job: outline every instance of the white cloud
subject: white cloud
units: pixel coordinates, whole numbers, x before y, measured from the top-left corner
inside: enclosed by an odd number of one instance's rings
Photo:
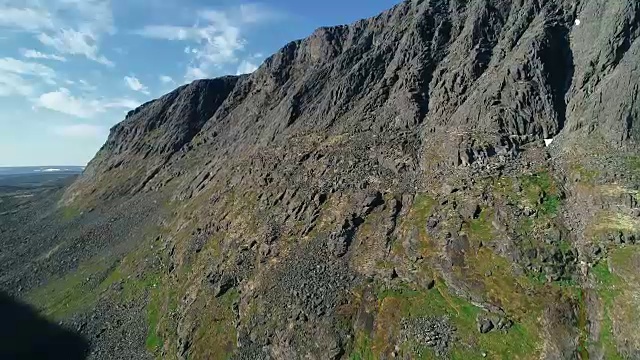
[[[36,31],[42,29],[50,29],[54,27],[54,20],[49,12],[44,9],[39,9],[11,7],[4,5],[0,5],[0,27],[16,29],[27,31]]]
[[[36,59],[40,59],[53,60],[62,62],[66,62],[68,60],[67,59],[61,56],[53,54],[45,54],[35,50],[29,49],[21,49],[21,53],[23,57],[27,58]]]
[[[33,85],[22,77],[18,75],[4,72],[0,71],[0,96],[7,96],[18,95],[27,96],[31,95],[34,91]]]
[[[203,79],[208,77],[207,73],[202,69],[198,67],[189,66],[185,75],[185,79],[186,81],[190,81],[199,79]]]
[[[171,84],[175,82],[172,77],[164,75],[161,75],[159,78],[161,82],[167,84]]]
[[[35,101],[36,108],[43,108],[70,115],[81,118],[91,118],[110,109],[131,109],[136,107],[139,103],[134,100],[128,99],[118,99],[112,100],[85,98],[77,97],[73,96],[67,88],[61,88],[56,91],[43,94]]]
[[[258,3],[249,3],[247,4],[241,4],[239,8],[241,20],[246,23],[256,23],[275,20],[281,19],[286,15],[262,4]]]
[[[70,125],[58,126],[52,128],[53,133],[57,135],[65,137],[84,138],[105,137],[108,133],[108,129],[102,126],[90,124],[74,124]]]
[[[237,70],[237,75],[239,75],[251,73],[258,69],[258,65],[249,61],[245,60],[243,60],[240,64]]]
[[[209,11],[200,14],[201,18],[209,21],[209,25],[202,27],[156,26],[148,26],[135,33],[150,38],[179,41],[188,41],[195,42],[197,47],[185,47],[185,53],[194,55],[194,64],[190,65],[187,77],[206,77],[212,68],[237,61],[236,53],[244,48],[245,42],[240,36],[240,29],[230,23],[223,13]]]
[[[28,75],[40,77],[44,79],[53,79],[55,76],[55,71],[49,67],[38,63],[32,62],[28,62],[20,60],[13,58],[7,57],[5,58],[0,58],[0,71],[13,73],[21,75]]]
[[[135,31],[135,34],[145,37],[154,39],[173,40],[197,40],[201,37],[198,28],[194,27],[186,27],[167,25],[151,25]]]
[[[97,90],[97,88],[96,86],[91,84],[87,81],[83,79],[79,79],[81,80],[78,80],[79,88],[87,92],[93,92]]]
[[[42,94],[37,100],[36,105],[39,107],[45,108],[62,113],[82,118],[91,118],[101,111],[101,106],[97,100],[88,100],[74,97],[67,88],[61,88],[57,91]]]
[[[141,83],[135,76],[125,76],[124,78],[125,82],[130,89],[134,91],[140,92],[147,95],[149,94],[148,88]]]
[[[197,22],[192,26],[158,25],[147,26],[134,33],[149,38],[188,42],[189,46],[185,47],[184,52],[192,57],[185,76],[186,80],[209,77],[223,66],[231,64],[239,64],[239,54],[245,50],[247,42],[242,34],[250,24],[261,23],[283,17],[281,14],[261,4],[246,4],[224,10],[201,10],[196,14]],[[245,63],[243,70],[250,68]]]
[[[114,34],[113,17],[110,0],[0,0],[0,28],[37,34],[36,38],[43,44],[52,47],[60,53],[65,54],[82,56],[105,65],[112,66],[112,62],[100,53],[100,41],[105,34]]]
[[[38,83],[43,82],[51,85],[55,84],[55,80],[56,74],[54,70],[44,65],[38,63],[20,60],[8,57],[6,58],[0,58],[0,96],[9,96],[16,95],[29,96],[33,94]]]
[[[140,102],[132,99],[122,98],[124,99],[117,99],[109,101],[104,103],[103,106],[106,109],[113,109],[111,108],[120,109],[125,109],[129,110],[134,109],[140,106],[141,104]]]
[[[85,32],[68,29],[63,29],[51,35],[42,33],[36,37],[43,44],[52,47],[61,53],[73,55],[82,55],[89,59],[108,66],[114,66],[113,62],[102,55],[99,55],[98,40],[97,36],[90,32]]]
[[[57,0],[61,7],[70,9],[74,12],[76,17],[80,19],[78,28],[100,33],[107,33],[111,34],[115,33],[114,22],[111,1],[109,0]]]

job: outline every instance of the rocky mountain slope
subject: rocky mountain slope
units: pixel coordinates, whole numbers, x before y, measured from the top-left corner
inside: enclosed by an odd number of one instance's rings
[[[635,270],[640,263],[639,155],[640,5],[637,1],[451,0],[408,0],[375,17],[344,26],[317,29],[309,38],[288,43],[251,75],[195,81],[139,108],[111,130],[110,137],[80,178],[61,193],[49,193],[45,204],[36,198],[1,222],[0,287],[40,308],[43,313],[89,338],[92,348],[90,358],[245,359],[387,359],[391,358],[516,359],[640,359],[640,338],[634,326],[640,321],[640,278]]]

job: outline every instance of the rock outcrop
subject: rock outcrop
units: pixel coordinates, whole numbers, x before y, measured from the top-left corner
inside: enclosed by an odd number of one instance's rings
[[[99,329],[95,324],[137,311],[145,303],[148,353],[164,358],[315,359],[378,358],[427,356],[513,359],[638,358],[640,339],[627,319],[637,319],[639,279],[633,270],[638,261],[640,158],[637,149],[639,126],[640,5],[637,1],[455,0],[408,0],[377,16],[349,25],[317,29],[310,37],[287,44],[250,75],[195,81],[139,108],[112,129],[110,137],[83,174],[63,195],[59,206],[86,212],[59,228],[104,229],[121,236],[89,248],[76,263],[110,260],[98,270],[84,269],[93,281],[71,283],[90,295],[74,302],[63,295],[73,271],[47,285],[31,281],[22,285],[29,294],[54,294],[43,308],[73,307],[64,319],[93,337],[98,330],[110,341],[96,339],[95,358],[113,358],[121,325]],[[114,220],[125,211],[144,213],[145,225]],[[73,254],[88,237],[84,231],[60,246]],[[1,284],[19,284],[22,271]],[[33,262],[56,266],[42,256]]]

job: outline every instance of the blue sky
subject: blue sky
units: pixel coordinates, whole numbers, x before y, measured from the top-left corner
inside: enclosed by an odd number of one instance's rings
[[[144,102],[157,97],[192,79],[251,72],[268,56],[291,40],[307,37],[316,27],[349,23],[364,17],[372,16],[394,5],[399,0],[327,0],[317,1],[277,0],[257,2],[183,0],[0,0],[0,166],[43,165],[82,165],[89,161],[106,139],[110,127],[123,119],[126,112]]]

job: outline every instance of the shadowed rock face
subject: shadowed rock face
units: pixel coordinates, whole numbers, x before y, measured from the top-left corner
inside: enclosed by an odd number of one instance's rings
[[[45,293],[51,301],[36,301],[45,310],[83,328],[96,344],[95,358],[126,358],[143,352],[164,358],[319,359],[415,357],[530,359],[638,358],[640,338],[627,323],[637,317],[639,279],[632,270],[638,261],[640,158],[637,153],[640,13],[638,1],[450,0],[406,1],[377,16],[350,25],[317,29],[310,37],[287,44],[251,75],[195,81],[139,108],[112,129],[110,137],[83,174],[62,196],[58,211],[78,210],[72,221],[56,225],[56,235],[67,230],[74,235],[38,258],[38,243],[52,245],[46,230],[57,214],[38,217],[25,243],[13,227],[8,242],[22,244],[7,256],[21,256],[29,266],[1,278],[4,285],[21,284],[21,275],[44,264],[68,275],[52,277],[38,273],[26,283],[27,299]],[[58,266],[58,257],[73,256],[72,266]],[[75,299],[78,288],[90,295]],[[555,139],[547,148],[543,139]]]
[[[2,322],[0,329],[0,358],[5,359],[19,360],[38,359],[58,359],[81,360],[86,358],[89,353],[89,344],[85,339],[78,335],[46,320],[38,314],[36,310],[27,305],[20,303],[4,293],[0,293],[0,315]]]

